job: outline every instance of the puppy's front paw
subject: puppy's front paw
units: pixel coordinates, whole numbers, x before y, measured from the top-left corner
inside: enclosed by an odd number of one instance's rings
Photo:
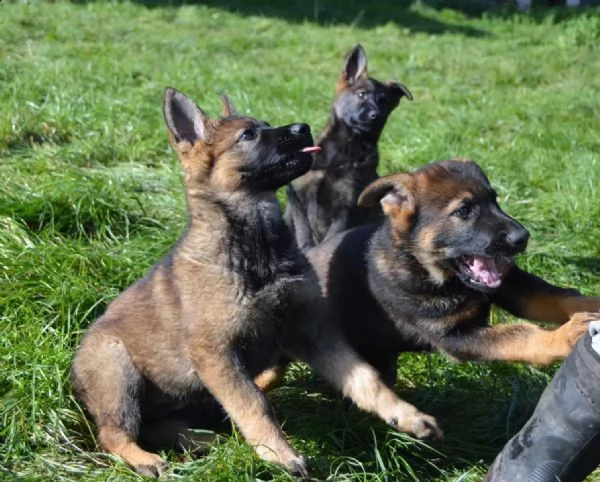
[[[394,418],[388,421],[388,424],[400,431],[406,432],[414,436],[419,439],[428,440],[439,440],[443,439],[443,432],[434,417],[424,413],[417,411],[415,413],[409,416],[404,416],[402,419]]]
[[[588,331],[589,323],[592,321],[600,319],[600,313],[580,312],[573,315],[568,322],[558,329],[556,333],[559,333],[564,344],[564,348],[566,352],[564,355],[566,357],[576,343],[584,333]]]

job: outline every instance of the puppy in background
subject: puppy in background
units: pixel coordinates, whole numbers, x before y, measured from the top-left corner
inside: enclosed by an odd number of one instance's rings
[[[413,98],[407,87],[395,81],[381,82],[368,76],[366,52],[359,43],[352,50],[347,57],[336,87],[336,94],[329,122],[317,140],[317,145],[322,149],[314,155],[312,168],[308,173],[292,182],[288,187],[288,204],[285,214],[285,220],[295,234],[298,245],[302,250],[314,246],[346,229],[364,224],[377,218],[381,213],[380,209],[355,205],[359,195],[367,185],[378,177],[377,170],[379,160],[378,141],[389,115],[399,104],[402,97]]]

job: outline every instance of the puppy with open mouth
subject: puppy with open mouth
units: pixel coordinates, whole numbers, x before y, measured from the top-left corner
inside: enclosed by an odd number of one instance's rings
[[[528,231],[499,207],[495,192],[481,168],[473,161],[449,160],[430,164],[412,173],[394,174],[374,181],[362,192],[358,202],[365,207],[380,204],[385,215],[381,222],[348,230],[306,252],[317,273],[334,322],[359,354],[377,369],[391,387],[396,381],[397,358],[400,352],[437,350],[457,360],[494,360],[519,361],[543,365],[566,357],[591,320],[598,317],[600,298],[583,296],[575,290],[557,287],[517,267],[512,258],[526,249],[529,236]],[[532,323],[490,325],[490,311],[494,304],[523,319],[563,325],[554,330],[547,330]],[[282,364],[270,371],[272,380],[283,375]]]
[[[583,296],[575,290],[556,287],[516,266],[512,258],[526,249],[529,236],[528,231],[499,207],[495,192],[481,168],[473,161],[449,160],[430,164],[412,173],[395,174],[375,181],[364,190],[358,204],[369,206],[380,204],[385,214],[384,222],[350,230],[309,251],[308,255],[319,274],[323,289],[344,333],[359,353],[380,370],[391,385],[395,382],[397,356],[400,352],[410,350],[438,350],[457,360],[483,359],[529,362],[535,364],[548,364],[566,356],[593,316],[582,312],[600,311],[600,298]],[[557,330],[549,331],[530,323],[489,325],[489,316],[493,303],[526,320],[561,324]]]

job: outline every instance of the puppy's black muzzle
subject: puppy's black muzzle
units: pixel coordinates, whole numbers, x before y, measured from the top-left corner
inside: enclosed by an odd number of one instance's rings
[[[526,229],[514,220],[512,220],[498,230],[493,242],[490,247],[489,254],[492,256],[504,255],[502,256],[513,256],[524,252],[527,246],[530,235]]]
[[[530,236],[527,230],[521,226],[507,233],[506,238],[507,244],[517,253],[525,251]]]
[[[374,103],[369,102],[362,105],[359,110],[355,113],[354,122],[355,127],[361,130],[369,132],[374,131],[378,131],[382,129],[386,119],[385,113],[383,112],[381,108]]]
[[[272,131],[272,135],[276,136],[278,148],[282,153],[289,152],[295,152],[300,150],[305,147],[309,147],[313,145],[313,140],[309,124],[297,123],[276,128],[268,129]]]
[[[312,156],[310,148],[314,146],[314,143],[309,124],[296,123],[275,128],[266,128],[262,130],[261,137],[265,143],[265,148],[270,151],[260,164],[251,166],[251,172],[247,173],[247,177],[252,178],[253,188],[261,190],[275,190],[307,172],[312,164]]]
[[[478,291],[489,293],[498,289],[502,282],[502,278],[508,267],[514,263],[512,257],[522,252],[526,249],[529,237],[528,231],[516,221],[504,213],[498,206],[494,206],[483,214],[474,228],[473,235],[461,240],[455,240],[457,248],[452,257],[448,259],[447,265],[455,271],[461,281],[466,285]]]

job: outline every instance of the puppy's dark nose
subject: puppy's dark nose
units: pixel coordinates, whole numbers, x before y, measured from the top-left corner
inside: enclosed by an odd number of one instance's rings
[[[296,136],[304,135],[310,132],[310,128],[309,125],[301,123],[296,123],[298,124],[292,124],[290,127],[290,133]]]
[[[375,110],[370,110],[367,115],[369,119],[370,120],[374,120],[378,118],[379,116],[379,112]]]
[[[521,250],[525,249],[527,245],[529,237],[529,232],[525,229],[521,227],[514,229],[510,230],[506,236],[506,240],[510,245],[516,249]]]

